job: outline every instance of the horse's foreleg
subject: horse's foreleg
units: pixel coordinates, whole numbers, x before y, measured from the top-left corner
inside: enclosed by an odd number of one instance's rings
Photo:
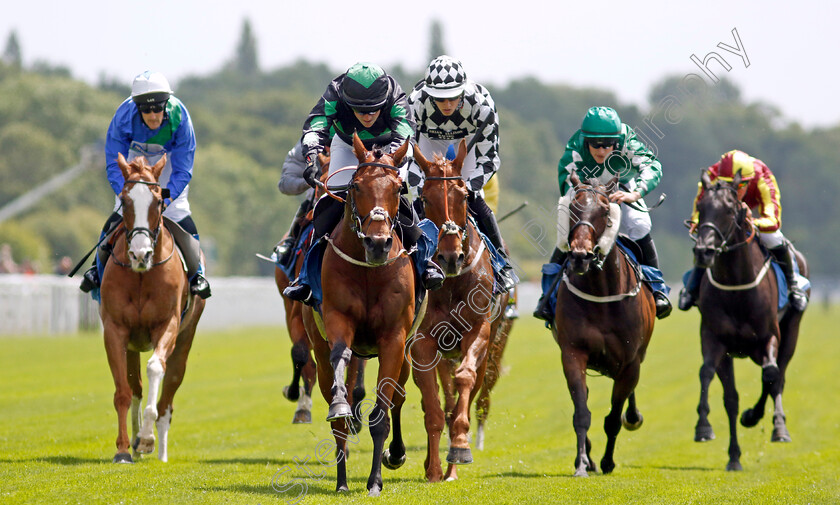
[[[188,357],[194,337],[197,321],[181,328],[174,349],[166,361],[166,367],[160,399],[157,404],[157,420],[156,425],[159,439],[158,446],[158,458],[165,463],[168,459],[168,432],[170,427],[172,415],[174,411],[173,406],[174,396],[184,379]]]
[[[445,416],[440,401],[437,379],[437,363],[440,359],[435,339],[421,336],[413,340],[409,347],[413,379],[421,393],[421,404],[424,415],[424,423],[427,436],[427,453],[424,465],[426,479],[430,482],[438,482],[442,480],[443,476],[439,454],[440,440],[445,423]]]
[[[476,415],[477,421],[476,446],[478,450],[483,450],[484,446],[484,433],[486,420],[488,416],[491,402],[490,398],[490,394],[501,374],[502,370],[502,358],[512,324],[512,320],[508,319],[503,319],[499,325],[494,324],[491,328],[491,334],[495,334],[490,347],[487,366],[482,386],[476,399]]]
[[[108,321],[104,321],[104,338],[107,358],[115,386],[114,403],[118,418],[118,435],[116,441],[117,452],[113,459],[114,463],[129,463],[133,462],[129,449],[129,441],[127,429],[127,413],[132,400],[132,395],[127,376],[126,350],[128,338],[128,332]]]
[[[128,377],[128,381],[132,391],[131,405],[130,410],[132,429],[130,440],[136,440],[140,429],[141,419],[140,407],[142,400],[142,379],[140,371],[140,357],[139,352],[133,351],[126,351]],[[137,458],[140,454],[134,451],[133,456]]]
[[[352,355],[352,350],[342,342],[338,342],[334,344],[330,353],[330,361],[333,371],[333,382],[331,390],[331,401],[328,413],[327,420],[331,421],[352,416],[352,410],[347,399],[347,389],[344,381],[346,370]]]
[[[624,404],[627,398],[631,396],[638,382],[639,376],[640,363],[637,361],[628,365],[622,373],[614,378],[614,382],[611,399],[611,409],[604,421],[604,429],[607,436],[607,442],[604,456],[601,461],[601,469],[604,474],[611,473],[615,467],[614,456],[615,444],[622,425],[621,421]],[[633,408],[635,411],[635,404]]]
[[[405,402],[405,391],[404,387],[407,381],[411,368],[408,360],[404,360],[402,368],[400,372],[399,383],[400,389],[395,389],[394,393],[392,397],[394,406],[391,408],[392,426],[392,435],[391,442],[383,454],[383,464],[387,469],[395,470],[399,468],[405,463],[406,457],[406,450],[403,439],[401,428],[401,411],[402,407]]]
[[[153,341],[157,343],[153,352],[147,363],[146,369],[149,387],[146,405],[143,410],[141,428],[135,443],[135,450],[142,454],[148,454],[154,451],[155,436],[153,426],[158,417],[159,411],[157,404],[167,366],[167,361],[175,344],[177,337],[179,318],[177,317],[171,320],[158,338],[152,337]]]
[[[373,453],[371,469],[367,483],[367,488],[370,496],[379,496],[383,486],[381,471],[383,451],[385,443],[391,428],[391,424],[388,412],[395,404],[393,400],[395,395],[405,396],[406,392],[399,381],[404,375],[404,367],[405,333],[380,338],[378,342],[379,354],[379,369],[376,392],[376,402],[370,414],[369,428],[373,443]]]
[[[725,350],[721,345],[713,343],[715,337],[712,335],[703,335],[705,330],[701,329],[701,344],[703,359],[703,364],[700,369],[699,374],[701,388],[700,397],[697,409],[698,419],[695,429],[695,441],[700,442],[709,441],[714,439],[715,435],[712,427],[708,420],[708,416],[710,409],[708,398],[709,387],[715,375],[717,367],[725,354]]]
[[[588,471],[597,471],[595,464],[591,460],[589,456],[591,445],[588,439],[587,433],[591,423],[591,413],[587,406],[588,390],[585,377],[586,367],[586,356],[569,351],[563,351],[562,356],[563,368],[570,394],[574,405],[573,424],[577,441],[577,454],[575,460],[575,476],[588,477]]]
[[[358,442],[358,438],[356,433],[350,433],[348,429],[349,423],[345,423],[344,418],[331,421],[332,434],[334,435],[336,447],[335,453],[336,479],[336,492],[345,492],[349,491],[347,483],[346,469],[347,453],[348,448],[347,445],[348,437],[353,437],[354,442]],[[331,462],[326,466],[332,466]]]
[[[739,396],[735,385],[734,368],[733,360],[731,356],[726,355],[721,361],[717,369],[717,373],[722,383],[724,396],[724,406],[729,420],[730,442],[728,451],[729,455],[729,461],[726,467],[727,471],[734,471],[743,470],[739,460],[741,453],[737,437],[737,425],[739,405]]]
[[[284,387],[282,392],[284,397],[290,401],[298,401],[300,396],[301,388],[300,383],[301,373],[309,358],[309,350],[305,340],[303,341],[299,340],[293,344],[291,351],[291,355],[293,367],[293,375],[290,384]]]

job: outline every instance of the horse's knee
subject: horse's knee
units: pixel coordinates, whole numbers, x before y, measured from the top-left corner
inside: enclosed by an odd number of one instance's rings
[[[714,378],[715,372],[715,367],[705,364],[700,367],[699,375],[701,382],[710,382]]]
[[[576,428],[582,428],[588,430],[591,425],[591,413],[588,408],[584,407],[585,408],[576,408],[573,417],[573,426]]]
[[[371,436],[375,440],[380,436],[384,441],[390,431],[390,421],[387,412],[378,404],[371,409],[369,420],[369,428]]]
[[[306,365],[308,361],[309,355],[309,351],[305,344],[300,342],[294,344],[291,350],[291,356],[293,363],[296,367],[302,367]]]

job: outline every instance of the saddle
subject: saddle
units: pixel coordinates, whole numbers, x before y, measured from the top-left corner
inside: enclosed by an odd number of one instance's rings
[[[163,222],[165,227],[172,235],[176,246],[182,258],[187,272],[188,278],[192,278],[198,271],[200,262],[200,243],[194,236],[182,228],[179,224],[163,215]],[[121,221],[120,221],[106,233],[106,237],[102,244],[97,250],[98,264],[102,270],[113,250],[116,239],[126,230]],[[101,279],[104,272],[99,272]]]

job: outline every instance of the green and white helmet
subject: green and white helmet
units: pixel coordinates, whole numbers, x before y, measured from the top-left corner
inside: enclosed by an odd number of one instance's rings
[[[173,92],[168,81],[161,73],[157,72],[145,71],[134,78],[131,89],[131,99],[138,105],[167,102]]]
[[[381,67],[372,63],[360,62],[350,67],[340,85],[341,97],[348,106],[360,112],[371,112],[381,109],[386,103],[391,93],[391,82],[387,75]]]
[[[582,122],[581,131],[585,139],[595,138],[619,139],[622,129],[622,123],[616,111],[610,107],[596,106],[590,108],[587,112]]]

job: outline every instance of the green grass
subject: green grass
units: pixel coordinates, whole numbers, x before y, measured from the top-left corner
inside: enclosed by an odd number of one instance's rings
[[[697,312],[676,314],[657,325],[636,395],[646,423],[638,432],[620,432],[615,456],[617,467],[611,475],[596,474],[587,479],[572,479],[575,441],[571,423],[573,409],[560,365],[560,353],[547,330],[529,316],[517,321],[505,358],[506,373],[496,387],[484,451],[473,450],[475,464],[460,467],[458,482],[429,484],[424,481],[425,440],[418,391],[410,380],[403,420],[409,461],[398,472],[384,470],[384,494],[378,499],[367,499],[365,488],[373,444],[364,430],[348,461],[349,495],[334,494],[334,471],[317,463],[316,447],[321,440],[331,440],[323,398],[316,394],[312,425],[290,425],[295,406],[279,395],[290,376],[289,342],[282,329],[262,329],[198,334],[183,385],[175,399],[175,410],[169,443],[169,464],[149,455],[134,465],[113,465],[116,417],[112,404],[113,387],[100,335],[4,338],[0,363],[0,503],[292,503],[297,493],[279,493],[272,488],[272,475],[291,468],[278,482],[287,484],[293,477],[308,487],[301,503],[353,503],[361,501],[392,504],[459,503],[699,503],[836,503],[840,497],[840,450],[840,407],[835,403],[840,344],[836,327],[838,311],[815,305],[805,317],[797,353],[789,369],[785,405],[792,444],[770,444],[770,411],[755,429],[739,428],[744,472],[726,473],[728,437],[720,383],[715,379],[710,396],[711,418],[718,439],[701,445],[693,442],[700,358]],[[599,463],[604,449],[603,419],[607,412],[611,381],[601,377],[590,377],[593,455]],[[760,389],[760,369],[746,360],[737,360],[736,375],[743,409],[754,402]],[[375,383],[374,364],[367,375],[368,389]],[[294,462],[309,459],[309,473]]]

